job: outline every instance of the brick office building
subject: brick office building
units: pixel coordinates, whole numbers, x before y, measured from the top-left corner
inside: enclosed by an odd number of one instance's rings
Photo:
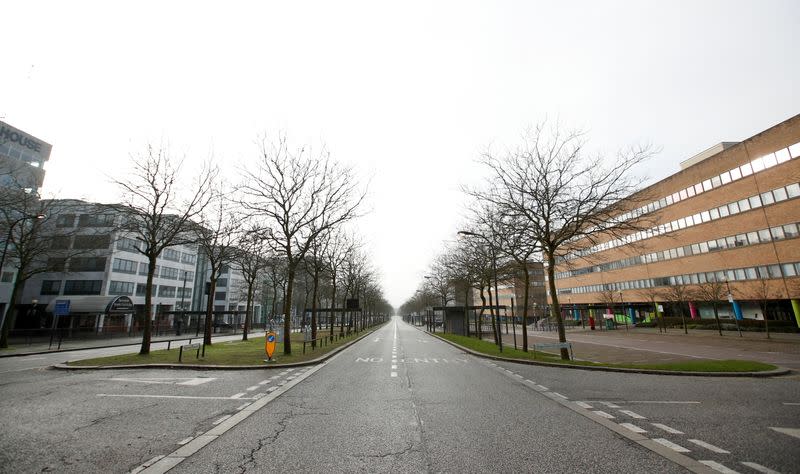
[[[721,316],[742,319],[763,319],[764,315],[759,303],[766,291],[769,300],[768,315],[770,320],[795,320],[800,327],[800,195],[800,119],[798,115],[739,143],[722,143],[682,163],[679,172],[648,187],[637,196],[648,196],[648,204],[629,211],[624,217],[647,216],[647,229],[617,238],[607,237],[599,243],[579,250],[557,265],[556,274],[559,299],[577,319],[609,312],[609,307],[632,322],[666,308],[664,293],[671,286],[682,285],[694,292],[709,282],[725,282],[726,293],[719,306]],[[710,305],[695,294],[687,303],[692,318],[714,317]]]

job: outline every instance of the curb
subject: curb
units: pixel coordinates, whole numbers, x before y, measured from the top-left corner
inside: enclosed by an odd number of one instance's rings
[[[754,372],[716,372],[672,371],[649,369],[644,369],[622,368],[602,366],[584,366],[563,364],[511,358],[489,355],[469,349],[451,341],[445,339],[427,331],[417,328],[419,330],[459,349],[467,353],[478,357],[505,362],[559,368],[613,372],[639,374],[661,375],[684,376],[723,377],[751,377],[762,378],[786,375],[790,374],[793,370],[785,368],[779,368],[770,371]]]
[[[70,371],[75,370],[100,370],[123,369],[144,369],[148,368],[165,369],[213,370],[249,370],[280,369],[315,365],[330,358],[359,341],[379,328],[376,327],[344,345],[333,350],[317,358],[305,361],[281,364],[225,366],[217,365],[204,365],[194,364],[190,365],[180,364],[147,364],[104,366],[69,366],[64,363],[51,366],[53,369]]]

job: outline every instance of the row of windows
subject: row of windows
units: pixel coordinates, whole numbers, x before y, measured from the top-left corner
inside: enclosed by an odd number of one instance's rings
[[[670,222],[628,235],[619,239],[615,239],[584,249],[572,252],[567,258],[583,257],[598,252],[614,248],[682,229],[733,215],[760,207],[789,199],[800,197],[800,184],[794,183],[787,186],[778,188],[743,199],[722,205],[718,207],[674,220]]]
[[[64,287],[64,295],[100,295],[102,287],[102,280],[66,280]],[[135,296],[144,296],[146,285],[147,284],[112,280],[109,283],[108,295],[120,295],[133,296],[135,291]],[[162,297],[174,297],[190,299],[192,294],[192,288],[177,288],[173,286],[153,286],[153,294]],[[40,295],[60,295],[62,280],[43,280]]]
[[[181,252],[175,249],[167,248],[162,253],[160,257],[167,260],[189,264],[196,264],[196,255],[191,253]],[[137,252],[137,248],[143,248],[141,242],[136,239],[125,237],[123,237],[117,240],[117,249],[124,251]]]
[[[590,273],[614,270],[644,264],[701,254],[728,249],[798,237],[800,233],[800,223],[793,223],[754,231],[702,242],[628,258],[593,266],[562,272],[556,274],[556,279],[567,278]]]
[[[173,297],[190,299],[192,295],[192,288],[186,288],[163,285],[159,286],[153,284],[153,295],[160,297]],[[146,284],[142,283],[136,283],[136,296],[145,296]]]
[[[713,177],[700,182],[653,202],[628,212],[616,218],[616,222],[622,222],[638,217],[711,190],[737,180],[751,175],[785,162],[791,159],[800,157],[800,142],[791,146],[763,156]]]
[[[135,274],[137,270],[138,263],[136,261],[118,258],[114,258],[112,268],[113,272],[124,273]]]
[[[76,216],[78,219],[78,227],[113,227],[115,219],[114,214],[82,214],[78,216],[74,214],[59,214],[56,220],[56,226],[60,228],[71,228],[75,226]]]
[[[791,263],[723,270],[718,271],[679,275],[637,280],[581,286],[571,288],[557,289],[558,294],[574,294],[597,293],[604,291],[610,291],[633,290],[665,286],[699,284],[710,282],[733,281],[744,281],[762,279],[771,279],[796,276],[800,275],[800,262]]]

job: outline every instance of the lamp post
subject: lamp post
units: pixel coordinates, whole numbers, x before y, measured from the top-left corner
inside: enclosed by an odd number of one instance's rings
[[[35,219],[39,220],[43,219],[47,216],[43,214],[29,215],[31,214],[23,214],[21,217],[11,222],[9,225],[8,231],[4,242],[2,254],[0,256],[0,275],[2,275],[2,270],[5,263],[9,242],[11,239],[14,227],[26,220]],[[0,318],[0,332],[2,332],[5,324],[5,322],[9,307],[13,306],[13,301],[10,300],[3,308],[2,315]],[[11,282],[12,294],[9,299],[13,296],[13,288],[16,283],[16,272],[14,272]]]
[[[495,323],[495,330],[496,332],[495,337],[501,353],[503,350],[502,340],[500,334],[500,329],[499,320],[497,316],[499,308],[499,300],[497,276],[496,253],[495,247],[492,241],[482,234],[463,230],[457,232],[459,235],[479,237],[485,241],[490,247],[492,254],[492,265],[495,293],[495,305],[497,309],[492,308],[492,313]]]

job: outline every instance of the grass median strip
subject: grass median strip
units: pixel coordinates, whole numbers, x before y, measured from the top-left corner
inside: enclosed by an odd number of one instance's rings
[[[450,334],[438,334],[436,335],[474,351],[489,355],[511,358],[569,365],[605,367],[671,371],[704,372],[757,372],[775,370],[777,366],[758,362],[742,360],[697,360],[673,362],[638,364],[602,363],[589,361],[575,360],[563,361],[558,354],[540,351],[532,352],[526,352],[504,345],[502,353],[494,342],[480,340],[472,337]]]
[[[268,365],[262,361],[266,360],[265,349],[265,337],[249,338],[248,341],[236,341],[218,342],[205,347],[205,357],[195,358],[196,350],[184,351],[182,362],[178,362],[179,347],[174,347],[170,350],[162,350],[152,351],[149,355],[125,354],[99,358],[87,359],[69,362],[69,366],[105,366],[126,365],[159,364],[194,365],[198,364],[227,366],[248,365]],[[292,334],[292,353],[289,357],[283,354],[284,345],[281,341],[277,345],[272,359],[278,364],[301,362],[317,358],[365,334],[362,332],[329,342],[322,347],[319,342],[315,350],[311,350],[310,342],[306,344],[305,354],[303,354],[303,333]]]

